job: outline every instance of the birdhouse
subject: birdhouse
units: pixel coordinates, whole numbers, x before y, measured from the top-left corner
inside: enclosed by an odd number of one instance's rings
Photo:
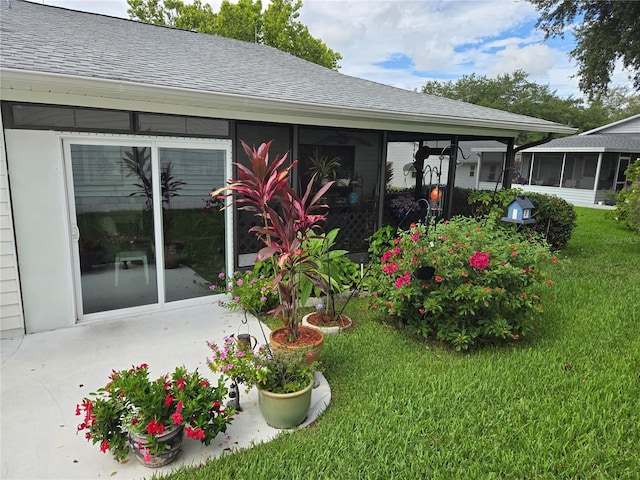
[[[533,217],[533,209],[535,208],[531,201],[525,196],[518,196],[507,206],[507,215],[500,220],[507,222],[521,224],[533,224],[537,222]]]

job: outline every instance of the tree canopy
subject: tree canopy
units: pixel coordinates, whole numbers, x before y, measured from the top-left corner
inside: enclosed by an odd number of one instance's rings
[[[581,21],[574,29],[576,44],[570,54],[578,63],[579,88],[591,98],[597,98],[607,91],[617,60],[621,60],[624,67],[630,70],[635,90],[640,91],[640,29],[638,23],[640,16],[640,0],[527,0],[534,5],[541,14],[536,25],[544,31],[547,38],[555,36],[564,36],[566,30],[571,27],[576,20]]]
[[[144,22],[223,36],[245,41],[265,44],[312,62],[335,70],[339,68],[338,62],[343,56],[329,48],[321,39],[313,37],[306,26],[298,21],[299,11],[303,4],[301,0],[272,0],[266,10],[262,10],[261,0],[239,0],[235,4],[227,0],[223,0],[218,12],[214,12],[209,4],[196,0],[191,4],[186,4],[181,0],[127,0],[129,7],[127,12],[132,19]]]
[[[586,106],[583,99],[571,97],[565,99],[561,98],[547,85],[539,85],[528,80],[528,74],[519,70],[511,74],[500,75],[495,78],[490,78],[473,74],[454,81],[430,81],[422,87],[421,92],[515,113],[531,116],[575,127],[583,132],[629,116],[640,113],[640,94],[630,94],[623,88],[617,87],[610,90]],[[516,141],[523,143],[534,140],[536,136],[521,136]]]

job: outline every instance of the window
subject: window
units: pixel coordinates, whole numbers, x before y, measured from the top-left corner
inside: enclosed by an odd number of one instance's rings
[[[80,108],[24,104],[13,104],[11,108],[12,124],[16,127],[53,128],[77,130],[112,131],[128,132],[131,128],[130,113],[125,111]]]
[[[559,186],[563,157],[563,153],[536,153],[533,158],[533,164],[531,184],[535,185],[554,186]]]
[[[216,137],[229,138],[231,128],[229,120],[199,117],[145,113],[126,111],[90,108],[65,106],[2,102],[3,121],[12,128],[76,131],[91,132],[144,134],[152,133],[176,136]]]
[[[224,120],[196,117],[141,113],[137,115],[137,127],[139,132],[147,132],[201,136],[218,136],[225,137],[229,135],[229,121]]]
[[[477,165],[473,164],[471,165],[470,166],[469,175],[470,177],[474,177],[475,175],[475,170],[476,166]]]

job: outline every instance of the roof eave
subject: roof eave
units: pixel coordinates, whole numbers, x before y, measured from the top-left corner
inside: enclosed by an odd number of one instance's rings
[[[357,123],[360,128],[384,129],[396,131],[441,132],[495,136],[514,137],[521,132],[534,132],[568,134],[575,133],[575,128],[553,123],[545,124],[522,122],[488,120],[426,114],[413,114],[320,104],[189,89],[52,73],[2,68],[0,74],[2,81],[2,100],[23,100],[27,91],[31,98],[50,98],[54,96],[63,96],[78,105],[117,109],[119,103],[124,108],[133,108],[131,102],[146,106],[145,110],[170,113],[188,113],[194,115],[211,116],[213,108],[217,115],[235,119],[274,121],[274,117],[283,117],[289,123],[347,127]]]

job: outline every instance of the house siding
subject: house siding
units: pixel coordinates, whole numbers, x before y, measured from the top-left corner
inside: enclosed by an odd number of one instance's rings
[[[48,131],[4,130],[8,170],[11,174],[11,198],[20,275],[20,282],[25,329],[29,333],[71,326],[75,323],[74,295],[71,272],[70,235],[67,214],[67,199],[65,190],[64,172],[60,138],[56,133]]]
[[[623,122],[618,122],[604,128],[598,130],[597,133],[600,134],[640,134],[640,115],[627,120]]]
[[[9,186],[7,164],[4,141],[4,136],[0,136],[0,149],[2,153],[0,161],[0,313],[0,333],[3,338],[24,333],[24,322],[16,250]],[[0,129],[2,124],[0,119]]]

